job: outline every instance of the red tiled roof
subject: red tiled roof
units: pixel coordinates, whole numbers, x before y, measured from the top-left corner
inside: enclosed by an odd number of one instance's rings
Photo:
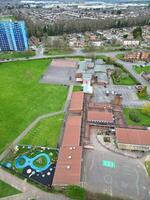
[[[53,59],[51,65],[55,67],[63,67],[76,68],[77,66],[77,61],[69,59]]]
[[[64,135],[62,143],[62,146],[69,146],[73,145],[74,146],[78,146],[80,144],[80,140],[81,124],[81,116],[70,116],[72,115],[68,116],[68,117],[65,128]]]
[[[116,136],[118,143],[128,144],[143,145],[149,145],[150,147],[150,130],[141,130],[133,129],[121,128],[117,128],[116,131]]]
[[[113,121],[113,114],[110,112],[106,112],[92,111],[88,111],[88,121],[105,121],[108,122],[106,121],[111,122]]]
[[[71,101],[69,109],[69,111],[73,112],[77,112],[80,111],[78,112],[82,111],[83,107],[83,99],[84,95],[83,92],[73,92],[72,94]]]
[[[81,168],[82,151],[82,147],[81,146],[73,147],[68,147],[64,146],[60,148],[60,150],[59,155],[57,163],[54,177],[53,181],[53,185],[65,185],[76,184],[80,184]]]

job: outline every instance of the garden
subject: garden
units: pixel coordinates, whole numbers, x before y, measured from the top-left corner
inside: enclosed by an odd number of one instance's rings
[[[136,83],[136,81],[132,78],[130,74],[124,71],[122,68],[116,67],[113,74],[112,75],[112,79],[114,84],[117,85],[135,85]]]
[[[138,109],[124,108],[124,114],[127,124],[133,126],[145,126],[149,127],[150,125],[150,107],[148,104],[146,105],[141,109]]]

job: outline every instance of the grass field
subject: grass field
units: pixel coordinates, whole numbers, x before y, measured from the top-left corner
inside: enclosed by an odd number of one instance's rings
[[[122,111],[124,111],[124,115],[128,125],[139,126],[150,126],[150,121],[149,116],[148,116],[143,113],[142,112],[140,109],[132,109],[126,108]],[[129,114],[131,112],[136,112],[139,118],[140,118],[140,122],[135,122],[130,119]]]
[[[136,72],[136,73],[141,74],[143,72],[149,72],[150,74],[150,66],[141,67],[139,66],[133,65],[133,67]]]
[[[64,105],[66,99],[68,88],[63,86],[40,84],[39,81],[42,75],[46,70],[50,60],[46,59],[44,60],[22,61],[7,63],[1,63],[0,66],[0,106],[0,140],[1,138],[0,147],[0,153],[37,117],[44,114],[61,110]]]
[[[145,164],[145,166],[150,177],[150,161],[146,161]]]
[[[0,198],[6,197],[20,193],[20,191],[9,185],[1,180],[0,181]]]
[[[64,115],[62,114],[60,115],[59,115],[45,119],[38,123],[36,127],[31,130],[23,139],[21,142],[21,144],[33,145],[42,146],[51,147],[55,148],[59,139],[61,128],[63,123]]]
[[[23,52],[9,52],[1,53],[0,55],[0,59],[6,59],[21,58],[28,58],[34,56],[35,56],[35,52],[33,51],[27,51]]]

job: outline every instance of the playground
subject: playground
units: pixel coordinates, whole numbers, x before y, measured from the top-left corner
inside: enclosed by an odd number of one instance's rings
[[[17,145],[13,154],[1,163],[2,166],[10,170],[23,175],[23,177],[27,178],[49,187],[51,186],[55,170],[56,163],[58,154],[58,150],[45,147],[35,147],[27,145]]]

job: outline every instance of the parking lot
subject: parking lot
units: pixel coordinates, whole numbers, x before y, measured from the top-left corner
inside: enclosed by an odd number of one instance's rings
[[[98,142],[94,134],[91,137],[91,142],[94,146],[94,150],[84,150],[83,175],[82,180],[83,186],[93,192],[100,192],[107,193],[114,196],[120,196],[129,198],[137,200],[150,200],[150,180],[145,171],[144,166],[140,160],[136,159],[129,158],[115,153],[108,150],[101,146]]]
[[[116,86],[112,85],[107,88],[105,88],[102,86],[95,86],[94,90],[93,101],[97,103],[106,102],[108,103],[114,100],[115,94],[121,94],[123,98],[123,103],[122,101],[123,106],[127,107],[129,106],[134,107],[136,108],[141,107],[148,101],[143,101],[138,99],[136,92],[136,89],[134,87],[122,86]],[[105,93],[109,92],[108,93],[108,94]]]

